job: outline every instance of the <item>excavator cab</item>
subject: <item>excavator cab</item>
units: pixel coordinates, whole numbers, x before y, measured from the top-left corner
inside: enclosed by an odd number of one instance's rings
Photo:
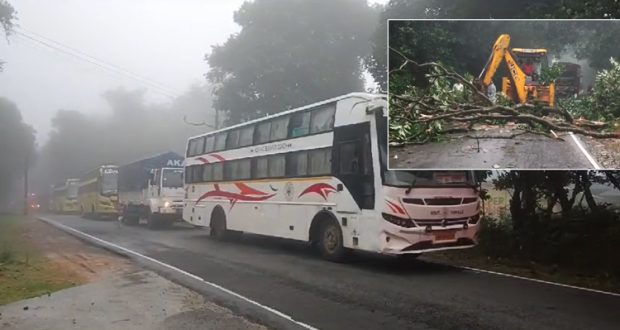
[[[505,62],[510,76],[502,77],[502,92],[517,103],[541,103],[546,104],[552,107],[555,105],[555,87],[553,83],[545,85],[540,81],[540,76],[543,68],[548,68],[547,49],[533,49],[519,48],[509,49],[510,41],[510,36],[506,34],[502,34],[497,40],[493,47],[492,53],[488,60],[479,77],[482,82],[484,88],[488,87],[492,82],[493,77],[497,71],[501,62]]]

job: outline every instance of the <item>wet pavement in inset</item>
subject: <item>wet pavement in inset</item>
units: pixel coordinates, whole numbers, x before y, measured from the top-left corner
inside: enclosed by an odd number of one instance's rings
[[[593,166],[569,135],[562,136],[563,141],[532,134],[524,134],[511,139],[475,138],[469,137],[460,139],[457,134],[444,142],[436,142],[419,145],[410,145],[402,147],[389,147],[390,168],[395,169],[401,168],[406,169],[542,169],[593,169]]]

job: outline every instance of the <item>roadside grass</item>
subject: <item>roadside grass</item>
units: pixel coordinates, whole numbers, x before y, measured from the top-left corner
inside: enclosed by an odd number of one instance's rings
[[[618,293],[620,293],[620,279],[610,274],[604,273],[594,273],[588,270],[580,269],[569,269],[560,267],[557,265],[548,265],[540,263],[513,258],[489,257],[478,247],[469,249],[430,253],[424,256],[425,260],[443,262],[458,266],[464,266],[541,280],[558,283],[594,289]]]
[[[42,251],[37,250],[31,242],[24,223],[32,220],[22,216],[10,215],[0,215],[0,305],[20,300],[47,294],[75,285],[71,276],[64,276],[59,273],[59,269],[55,268],[44,255]]]

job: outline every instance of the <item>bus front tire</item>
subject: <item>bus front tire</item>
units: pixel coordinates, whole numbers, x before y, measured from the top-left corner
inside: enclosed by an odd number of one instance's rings
[[[153,230],[153,229],[157,229],[159,226],[159,220],[156,214],[150,213],[149,211],[149,214],[147,216],[147,228]]]
[[[339,224],[333,219],[327,219],[321,223],[317,244],[323,258],[330,261],[337,262],[343,262],[348,255],[349,250],[344,246],[343,241],[342,231]]]

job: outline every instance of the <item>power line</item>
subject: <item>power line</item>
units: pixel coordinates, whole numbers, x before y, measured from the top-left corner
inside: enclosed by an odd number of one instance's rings
[[[20,28],[13,31],[18,35],[28,40],[42,45],[54,50],[86,62],[113,73],[127,77],[140,82],[145,85],[153,89],[153,90],[170,98],[176,98],[180,94],[173,90],[151,79],[138,74],[87,54],[79,50],[26,30],[22,28]]]
[[[80,50],[49,38],[28,30],[20,27],[15,27],[18,29],[28,33],[37,37],[65,48],[71,51],[106,65],[114,68],[118,70],[134,76],[138,78],[149,82],[163,89],[167,90],[176,94],[180,94],[172,88],[154,80],[150,78],[139,74],[114,64],[98,58],[88,54]]]

